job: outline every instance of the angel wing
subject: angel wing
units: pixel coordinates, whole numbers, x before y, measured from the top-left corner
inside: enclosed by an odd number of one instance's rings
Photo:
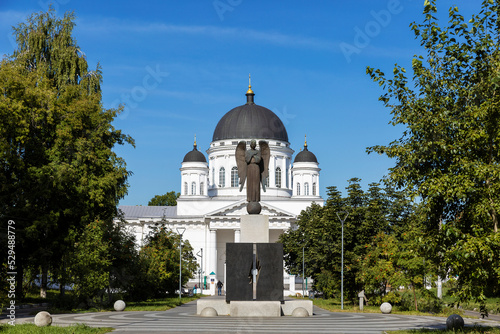
[[[235,155],[236,160],[239,179],[240,187],[240,192],[243,188],[246,180],[247,168],[247,164],[245,160],[246,145],[246,141],[240,141],[237,146],[236,148]]]
[[[259,141],[259,145],[261,153],[262,160],[261,161],[261,177],[263,190],[266,191],[266,185],[267,179],[269,176],[269,171],[270,149],[268,143],[265,141]]]

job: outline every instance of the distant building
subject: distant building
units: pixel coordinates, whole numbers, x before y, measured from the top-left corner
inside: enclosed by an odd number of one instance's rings
[[[284,125],[277,115],[270,110],[254,103],[254,94],[249,84],[246,104],[233,108],[222,117],[215,128],[210,146],[206,151],[208,158],[199,150],[196,141],[192,150],[186,154],[181,164],[181,194],[175,207],[147,206],[123,206],[119,207],[141,246],[152,224],[159,223],[163,218],[174,233],[178,227],[185,227],[183,238],[188,240],[194,249],[194,254],[200,254],[203,248],[203,277],[215,272],[215,278],[225,283],[225,246],[227,242],[240,242],[240,216],[246,214],[246,187],[240,192],[235,156],[237,142],[246,141],[248,145],[252,139],[268,141],[270,148],[269,177],[266,192],[261,192],[262,214],[269,216],[270,231],[269,242],[276,242],[281,234],[292,226],[300,213],[314,202],[323,206],[323,200],[320,196],[320,170],[316,156],[308,149],[306,141],[303,149],[292,159],[294,152],[290,146],[288,135]],[[199,275],[192,280],[192,285],[200,281]],[[290,278],[285,274],[285,282]],[[202,259],[198,257],[199,264]]]

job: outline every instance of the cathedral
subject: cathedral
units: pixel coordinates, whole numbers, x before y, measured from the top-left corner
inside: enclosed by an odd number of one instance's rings
[[[306,140],[303,149],[294,156],[285,126],[278,116],[269,109],[254,103],[254,94],[250,84],[246,96],[246,103],[230,110],[221,118],[214,130],[212,140],[205,154],[199,150],[195,139],[193,149],[185,155],[180,167],[180,196],[177,200],[177,206],[119,206],[129,227],[135,233],[137,242],[142,246],[151,226],[163,220],[174,233],[181,233],[183,240],[189,240],[201,268],[188,284],[192,286],[204,282],[203,286],[210,290],[210,285],[219,280],[225,284],[226,243],[240,242],[240,215],[247,215],[246,186],[240,191],[237,166],[235,156],[236,147],[240,141],[246,141],[249,146],[251,139],[267,141],[270,149],[269,176],[266,180],[266,190],[261,192],[261,214],[269,216],[269,242],[276,242],[282,233],[291,228],[301,212],[313,203],[324,205],[319,193],[320,185],[319,180],[320,170],[317,158],[308,148]],[[284,284],[294,290],[294,278],[285,273]]]

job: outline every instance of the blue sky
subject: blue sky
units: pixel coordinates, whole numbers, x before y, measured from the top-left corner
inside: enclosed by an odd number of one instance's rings
[[[395,62],[409,69],[413,55],[424,53],[409,27],[410,22],[422,22],[423,0],[373,0],[339,1],[335,0],[299,1],[229,0],[137,1],[53,0],[53,5],[59,16],[73,10],[77,18],[73,35],[92,69],[99,63],[103,73],[103,105],[107,108],[126,103],[126,111],[115,120],[114,126],[135,138],[136,147],[117,147],[116,152],[126,160],[128,169],[132,171],[129,192],[120,205],[146,205],[153,196],[173,190],[180,191],[180,168],[183,157],[192,147],[195,133],[199,149],[203,152],[208,148],[217,122],[229,110],[244,103],[250,72],[256,103],[272,110],[281,118],[287,129],[291,147],[298,153],[303,146],[306,133],[309,150],[317,156],[321,170],[320,183],[322,196],[326,199],[326,187],[335,185],[345,193],[348,178],[359,177],[366,191],[370,182],[378,182],[395,162],[386,157],[366,153],[366,147],[388,143],[400,137],[402,129],[388,124],[391,119],[390,110],[383,107],[377,98],[384,92],[365,74],[367,65],[391,74]],[[30,13],[47,10],[49,1],[3,0],[0,4],[0,55],[11,54],[14,49],[11,27],[26,19]],[[480,10],[480,0],[458,2],[461,13],[467,18]],[[459,1],[439,0],[443,26],[447,21],[448,8]]]

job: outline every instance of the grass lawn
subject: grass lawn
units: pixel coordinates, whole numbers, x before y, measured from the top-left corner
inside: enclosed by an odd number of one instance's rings
[[[388,331],[385,333],[396,334],[415,334],[426,333],[447,334],[455,334],[459,333],[476,334],[500,334],[500,329],[491,327],[476,327],[472,328],[466,327],[463,331],[443,330],[418,329],[410,330]]]
[[[55,326],[42,327],[38,327],[33,324],[21,324],[13,326],[6,324],[2,324],[0,327],[0,333],[17,334],[32,334],[30,333],[39,334],[77,334],[81,333],[88,334],[99,334],[112,332],[113,328],[95,328],[87,326],[82,324],[65,327]]]
[[[362,312],[359,309],[359,305],[354,305],[351,303],[346,303],[344,300],[344,310],[341,309],[341,304],[340,300],[336,299],[314,299],[313,301],[314,305],[329,311],[336,312],[354,312],[377,313],[381,313],[379,306],[375,306],[365,305]],[[395,314],[414,315],[423,315],[427,316],[431,315],[436,316],[447,317],[452,314],[458,314],[463,316],[463,311],[459,309],[445,308],[444,311],[438,314],[433,314],[426,312],[414,311],[400,311],[397,306],[393,306],[391,313]]]
[[[176,307],[194,300],[198,299],[200,297],[196,297],[184,297],[180,300],[178,297],[158,299],[153,299],[145,301],[138,302],[134,302],[126,303],[126,307],[125,311],[164,311]],[[105,311],[111,311],[115,309],[111,308]]]
[[[145,301],[135,302],[129,302],[125,301],[126,305],[125,311],[163,311],[174,308],[181,305],[200,298],[199,296],[194,297],[183,297],[180,299],[177,297],[166,298],[156,299],[150,299]],[[47,311],[52,314],[73,313],[103,312],[115,311],[113,305],[104,308],[72,309],[50,308]]]

